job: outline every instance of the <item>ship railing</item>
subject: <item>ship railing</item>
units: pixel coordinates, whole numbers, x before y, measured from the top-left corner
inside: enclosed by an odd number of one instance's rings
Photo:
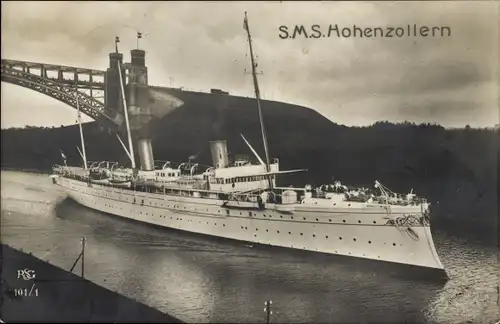
[[[237,201],[242,202],[257,202],[259,196],[262,194],[263,190],[261,189],[258,189],[254,190],[246,191],[242,192],[238,192],[228,193],[228,196],[229,200]]]
[[[291,190],[296,189],[298,190],[297,197],[295,202],[299,202],[303,196],[300,188],[284,188],[276,187],[271,191],[264,189],[257,189],[245,192],[238,192],[230,194],[231,200],[247,202],[258,202],[259,198],[262,198],[262,193],[267,193],[267,203],[282,204],[283,200],[283,192]]]
[[[398,206],[416,206],[427,203],[427,200],[424,198],[416,197],[416,196],[409,200],[405,196],[401,195],[396,197],[392,197],[381,195],[368,194],[361,191],[357,193],[337,191],[318,191],[312,190],[310,197],[316,199],[329,199],[328,194],[335,193],[339,194],[343,194],[343,200],[349,202],[374,203],[378,203],[383,205]],[[297,192],[297,196],[299,201],[301,196],[305,194],[306,190],[302,188],[278,188],[281,190],[292,190]]]

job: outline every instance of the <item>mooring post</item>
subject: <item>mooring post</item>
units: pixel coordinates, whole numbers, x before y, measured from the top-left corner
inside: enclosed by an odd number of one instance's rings
[[[83,236],[81,240],[82,244],[82,250],[81,254],[82,258],[81,267],[81,274],[82,280],[84,277],[84,260],[85,244],[86,238],[84,237]]]
[[[271,309],[272,301],[266,301],[265,304],[266,308],[265,306],[264,310],[266,313],[266,323],[269,324],[270,322],[270,316],[272,313]]]

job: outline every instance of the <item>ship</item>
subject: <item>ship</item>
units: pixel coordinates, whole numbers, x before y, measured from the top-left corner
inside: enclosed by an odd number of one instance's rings
[[[129,219],[177,230],[270,246],[374,260],[382,262],[420,267],[444,272],[444,268],[436,251],[430,226],[430,202],[411,191],[407,194],[395,193],[375,179],[372,188],[354,188],[337,181],[317,187],[311,185],[279,187],[276,180],[280,175],[308,171],[303,169],[280,170],[280,159],[270,160],[261,106],[260,95],[248,18],[245,11],[244,25],[249,45],[256,107],[258,111],[265,157],[262,159],[242,133],[240,140],[245,143],[253,159],[246,155],[229,156],[226,140],[213,140],[208,142],[212,160],[212,166],[205,166],[192,160],[182,163],[165,161],[147,169],[135,167],[135,163],[127,105],[123,83],[121,87],[129,149],[117,135],[133,166],[126,168],[113,161],[88,162],[85,153],[85,144],[78,110],[82,150],[79,150],[84,167],[69,167],[61,150],[64,165],[55,165],[51,176],[53,183],[63,188],[69,197],[78,203],[92,209]],[[148,158],[152,155],[142,143],[141,153]]]

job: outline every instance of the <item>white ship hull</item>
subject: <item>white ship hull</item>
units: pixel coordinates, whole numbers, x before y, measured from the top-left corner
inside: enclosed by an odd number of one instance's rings
[[[292,212],[280,210],[284,206],[267,204],[265,210],[252,210],[230,209],[222,207],[223,200],[140,192],[94,184],[90,184],[69,178],[59,177],[54,182],[64,188],[70,197],[81,205],[97,210],[134,220],[179,230],[268,245],[391,262],[443,270],[443,267],[436,252],[429,225],[418,224],[408,227],[398,227],[388,224],[387,213],[382,209],[367,211],[358,209],[340,208],[326,210],[295,204]]]

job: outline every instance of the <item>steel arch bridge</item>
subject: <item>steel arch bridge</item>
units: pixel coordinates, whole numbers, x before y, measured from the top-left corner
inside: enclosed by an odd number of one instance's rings
[[[78,102],[80,110],[85,114],[100,123],[110,126],[118,126],[117,120],[111,116],[116,116],[116,112],[106,109],[104,97],[105,85],[105,71],[74,67],[30,62],[4,59],[1,59],[1,81],[17,85],[46,95],[77,109],[77,103],[76,96],[78,96]],[[69,72],[70,76],[66,77]]]

